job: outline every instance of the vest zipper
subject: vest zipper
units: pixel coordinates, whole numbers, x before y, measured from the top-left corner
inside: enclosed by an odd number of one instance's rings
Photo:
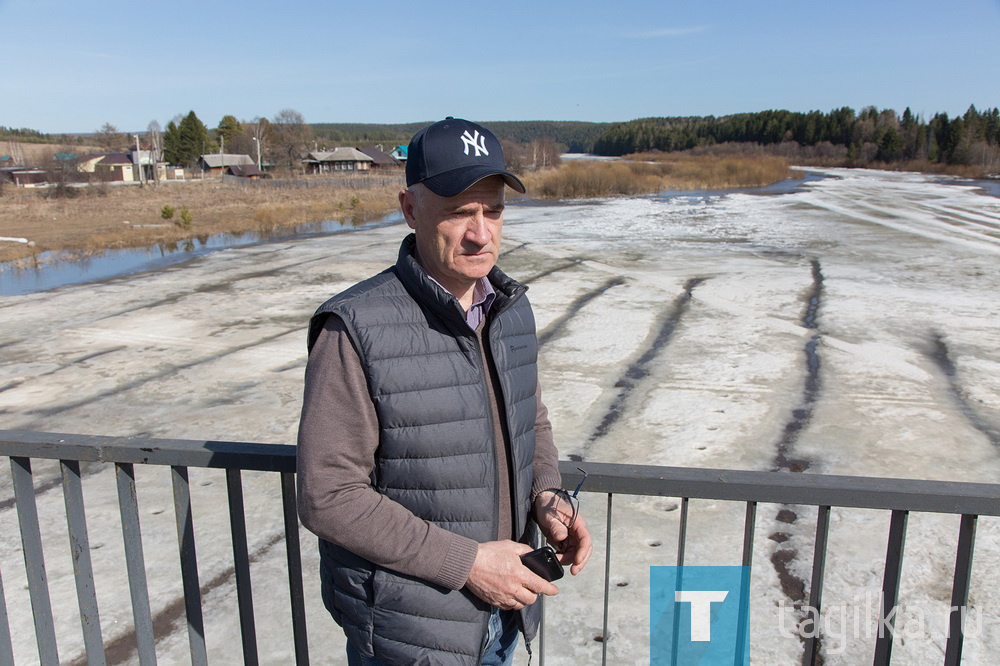
[[[490,317],[486,312],[483,322],[483,343],[478,333],[472,336],[477,352],[477,361],[480,366],[483,388],[486,392],[487,397],[491,394],[490,385],[490,373],[485,356],[484,344],[489,344],[491,356],[492,352],[492,321],[509,308],[522,296],[526,289],[522,286],[498,304],[494,315]],[[499,485],[501,481],[496,457],[500,444],[496,441],[495,433],[490,435],[493,441],[494,459],[494,518],[496,529],[499,530]],[[497,417],[500,421],[501,433],[510,429],[505,411],[501,411],[499,403],[502,399],[506,407],[506,400],[502,393],[502,381],[498,374],[498,389],[502,395],[494,395]],[[510,500],[513,507],[517,502],[517,475],[514,469],[513,453],[512,446],[508,460],[508,474],[511,478]],[[482,662],[486,650],[485,640],[492,611],[486,614],[482,633],[483,643],[480,652],[479,662]],[[519,515],[520,511],[513,511],[511,518],[513,522],[512,527],[515,533],[520,532],[515,513]],[[506,446],[502,453],[506,455]]]

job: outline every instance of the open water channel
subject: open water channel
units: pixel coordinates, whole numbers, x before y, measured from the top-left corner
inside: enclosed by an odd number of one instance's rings
[[[564,459],[929,479],[1000,482],[1000,199],[983,184],[905,173],[829,169],[767,192],[679,193],[605,200],[509,205],[501,266],[529,286],[540,338],[543,390]],[[392,263],[405,226],[391,224],[361,230],[229,247],[152,270],[42,290],[14,289],[0,298],[0,424],[6,429],[294,443],[305,357],[305,324],[314,308],[330,295]],[[648,566],[672,565],[679,515],[676,500],[617,501],[608,651],[610,664],[648,663]],[[794,634],[796,581],[808,581],[814,519],[807,510],[761,507],[755,546],[751,664],[797,664],[803,643]],[[864,627],[879,609],[865,600],[880,589],[888,517],[871,511],[833,511],[824,603],[846,614],[824,643],[826,665],[870,661],[871,635],[849,631],[856,614]],[[937,663],[944,648],[942,615],[949,602],[958,521],[947,516],[911,515],[902,582],[905,635],[892,652],[901,663]],[[212,663],[233,663],[238,630],[223,479],[212,471],[192,470],[201,580],[213,582],[205,596],[206,638]],[[245,475],[258,629],[267,627],[262,663],[286,663],[292,659],[277,478]],[[184,663],[186,651],[168,469],[136,470],[161,663]],[[84,481],[103,630],[119,663],[128,663],[130,618],[113,473],[93,469]],[[548,605],[548,663],[596,663],[601,653],[602,553]],[[82,650],[64,517],[56,467],[38,465],[39,502],[53,602],[65,663],[80,663]],[[999,649],[1000,524],[980,519],[971,598],[983,624],[966,638],[965,664],[993,664]],[[0,567],[20,665],[35,661],[33,629],[6,470],[0,474]],[[686,564],[738,565],[744,507],[692,502]],[[341,663],[342,639],[319,602],[311,537],[303,532],[311,651],[323,663]],[[603,545],[603,501],[585,496],[583,508]]]

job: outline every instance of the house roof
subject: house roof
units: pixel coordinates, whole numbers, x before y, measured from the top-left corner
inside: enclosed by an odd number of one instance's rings
[[[398,160],[375,147],[361,147],[357,149],[372,158],[375,164],[379,166],[402,166],[402,163]]]
[[[221,168],[229,166],[243,166],[256,165],[256,163],[249,155],[241,154],[222,154],[215,153],[211,154],[201,155],[201,160],[210,168]]]
[[[235,165],[228,167],[228,171],[231,175],[243,177],[258,176],[262,175],[265,173],[257,168],[256,164],[250,165]]]
[[[339,147],[331,151],[321,151],[311,152],[305,159],[305,161],[318,162],[339,162],[343,161],[360,162],[375,162],[373,158],[357,149],[344,147]]]
[[[124,153],[116,152],[106,154],[97,162],[102,165],[114,165],[125,164],[132,165],[132,160],[130,156]]]

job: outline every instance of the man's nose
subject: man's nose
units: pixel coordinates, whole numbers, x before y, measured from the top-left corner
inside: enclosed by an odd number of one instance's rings
[[[483,210],[480,209],[473,215],[468,224],[466,232],[466,238],[481,245],[486,244],[490,239],[491,235],[487,220]]]

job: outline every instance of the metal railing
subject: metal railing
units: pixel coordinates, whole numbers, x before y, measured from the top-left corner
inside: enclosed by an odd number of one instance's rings
[[[280,480],[292,631],[296,664],[309,664],[298,520],[295,507],[295,446],[233,442],[122,438],[0,430],[0,454],[10,457],[13,498],[0,498],[0,505],[16,506],[39,659],[42,664],[60,663],[35,496],[62,486],[87,664],[106,664],[82,489],[81,464],[114,465],[137,657],[140,664],[156,664],[156,639],[151,612],[136,492],[135,465],[170,466],[185,613],[192,664],[208,664],[188,468],[225,469],[233,556],[233,576],[237,590],[243,662],[259,663],[241,471],[276,472]],[[977,517],[1000,515],[1000,485],[805,474],[567,462],[561,468],[565,485],[572,488],[580,479],[578,465],[587,469],[587,494],[606,493],[607,502],[602,645],[602,662],[607,662],[609,596],[613,550],[614,497],[619,496],[680,497],[677,566],[684,565],[690,499],[706,499],[745,503],[742,566],[751,567],[758,503],[818,507],[808,606],[819,622],[832,507],[891,511],[881,593],[880,622],[891,627],[900,593],[900,578],[908,516],[911,511],[961,515],[951,593],[951,609],[964,608],[968,602]],[[14,663],[9,614],[27,614],[28,608],[9,608],[0,574],[0,664]],[[951,611],[944,663],[960,664],[964,639],[963,616]],[[59,460],[61,481],[35,482],[31,459]],[[875,664],[890,664],[894,632],[879,632],[873,650]],[[812,632],[803,645],[803,663],[821,663],[819,632]],[[544,664],[545,650],[543,628],[539,659]]]

